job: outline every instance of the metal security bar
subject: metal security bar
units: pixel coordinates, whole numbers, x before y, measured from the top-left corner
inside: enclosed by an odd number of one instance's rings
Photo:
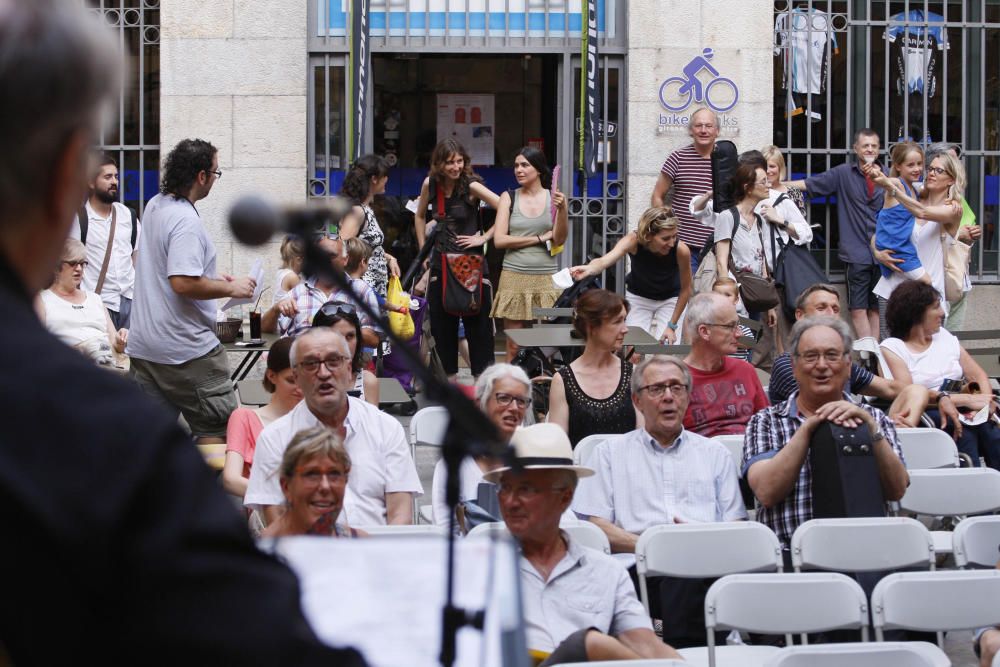
[[[775,89],[774,140],[785,156],[789,178],[795,179],[824,171],[851,158],[854,131],[868,126],[879,133],[885,155],[897,141],[912,140],[923,145],[943,141],[960,143],[968,181],[965,196],[984,232],[973,257],[973,277],[976,282],[999,282],[997,218],[1000,189],[1000,89],[997,65],[1000,60],[1000,0],[779,0],[775,2]],[[834,198],[811,198],[809,221],[822,224],[812,249],[830,275],[843,276],[843,265],[837,257],[838,233]]]
[[[118,47],[126,69],[114,115],[102,129],[99,139],[99,148],[111,154],[118,162],[121,200],[141,213],[145,203],[158,192],[160,141],[159,131],[160,99],[159,47],[160,39],[160,0],[86,0],[86,6],[100,15],[104,22],[116,32]]]

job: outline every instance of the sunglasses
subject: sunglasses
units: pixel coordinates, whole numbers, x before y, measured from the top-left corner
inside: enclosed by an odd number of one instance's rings
[[[318,314],[330,317],[341,315],[350,315],[357,316],[357,308],[352,304],[344,302],[327,302],[319,309]]]

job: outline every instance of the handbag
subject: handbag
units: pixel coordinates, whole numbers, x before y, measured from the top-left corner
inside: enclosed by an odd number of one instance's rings
[[[788,320],[794,323],[797,298],[803,291],[814,284],[828,282],[826,276],[807,247],[797,245],[793,243],[785,244],[772,225],[771,230],[772,255],[774,259],[774,279],[782,294],[781,305]],[[776,253],[775,244],[776,240],[778,248]]]
[[[739,285],[741,299],[748,310],[752,312],[761,312],[769,310],[779,304],[779,299],[774,279],[768,272],[766,260],[766,255],[762,260],[763,277],[747,270],[736,270],[733,263],[733,254],[730,250],[729,259],[729,267]],[[764,247],[763,237],[761,228],[763,221],[759,215],[755,214],[757,222],[757,229],[761,244],[762,256]],[[734,206],[731,210],[737,223],[739,219],[739,213]]]
[[[945,298],[950,304],[960,301],[965,293],[965,284],[968,273],[972,247],[945,232],[941,235],[944,264],[944,276]]]
[[[485,256],[459,253],[441,253],[441,273],[442,307],[446,312],[457,317],[479,314],[483,301],[482,287],[485,264]]]
[[[395,306],[405,308],[406,312],[389,311],[388,320],[391,331],[404,341],[410,340],[415,334],[414,323],[409,313],[410,297],[402,288],[399,276],[390,276],[387,289],[386,303]]]

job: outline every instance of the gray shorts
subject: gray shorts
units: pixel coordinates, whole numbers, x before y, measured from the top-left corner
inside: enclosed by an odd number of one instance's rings
[[[539,667],[545,667],[567,663],[587,662],[588,660],[586,649],[586,635],[592,630],[598,631],[597,628],[589,627],[574,632],[565,638],[543,662],[539,664]]]
[[[238,406],[224,347],[220,344],[205,355],[177,365],[161,364],[135,358],[131,359],[130,375],[145,393],[164,402],[183,415],[195,437],[225,437],[229,416]]]
[[[881,271],[877,265],[846,263],[846,275],[848,302],[849,310],[878,310],[877,296],[874,294],[874,290],[881,277]]]

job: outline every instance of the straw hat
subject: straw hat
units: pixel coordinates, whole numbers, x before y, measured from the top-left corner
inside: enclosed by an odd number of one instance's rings
[[[519,427],[509,441],[516,458],[524,469],[555,469],[572,471],[580,478],[594,476],[594,470],[583,466],[574,465],[572,447],[568,437],[560,426],[549,423],[542,423],[524,427]],[[511,466],[503,466],[483,475],[486,481],[496,483],[504,472],[511,470]]]

